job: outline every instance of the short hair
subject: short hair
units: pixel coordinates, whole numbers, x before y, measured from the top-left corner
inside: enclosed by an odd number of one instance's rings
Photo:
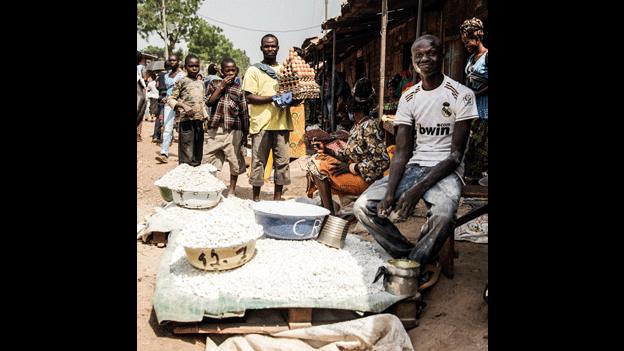
[[[274,35],[269,33],[269,34],[264,35],[261,39],[261,47],[263,42],[264,41],[266,37],[267,38],[271,37],[275,39],[277,44],[279,45],[279,41],[277,37]]]
[[[227,63],[233,63],[236,67],[236,63],[234,59],[230,57],[223,57],[220,64],[222,70]]]
[[[411,47],[412,50],[415,47],[418,42],[426,40],[428,41],[441,52],[442,50],[442,44],[440,39],[436,36],[430,34],[426,34],[416,38]]]
[[[195,56],[197,55],[192,54],[188,54],[185,58],[184,63],[185,61],[185,66],[187,66],[189,61],[192,59],[197,59],[199,62],[199,57]]]
[[[179,58],[178,54],[173,53],[171,54],[170,54],[168,58],[175,57],[179,62],[180,60],[180,56]]]
[[[211,63],[208,67],[207,72],[211,75],[216,75],[218,72],[217,68],[215,63]]]
[[[143,58],[144,58],[143,54],[139,51],[137,49],[137,63],[138,65]]]

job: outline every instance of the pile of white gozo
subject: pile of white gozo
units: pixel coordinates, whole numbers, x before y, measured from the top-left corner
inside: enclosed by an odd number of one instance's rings
[[[233,197],[229,198],[224,198],[222,202],[215,208],[205,211],[201,211],[201,215],[194,217],[192,221],[183,226],[178,236],[178,243],[185,247],[194,248],[218,248],[236,246],[258,238],[263,235],[263,230],[262,226],[256,223],[254,213],[250,206],[252,201]]]
[[[205,164],[195,167],[185,164],[181,164],[174,169],[168,172],[154,183],[156,186],[168,188],[175,191],[179,190],[186,191],[202,192],[213,191],[220,191],[226,189],[225,184],[220,180],[211,174],[217,169],[212,164]]]
[[[242,267],[222,272],[204,272],[196,269],[187,262],[183,248],[179,246],[174,250],[170,264],[175,289],[206,298],[217,298],[221,295],[229,295],[244,299],[258,298],[285,301],[294,301],[304,299],[344,299],[364,296],[383,291],[382,280],[372,283],[377,270],[384,262],[371,243],[352,235],[347,235],[344,249],[338,250],[326,246],[314,240],[292,241],[264,238],[257,241],[257,255]]]

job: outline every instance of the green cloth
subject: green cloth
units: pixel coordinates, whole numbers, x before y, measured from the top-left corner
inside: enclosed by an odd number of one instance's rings
[[[178,244],[175,239],[180,230],[176,230],[170,233],[166,250],[162,256],[157,278],[156,287],[153,299],[153,304],[159,324],[169,321],[182,322],[200,322],[204,316],[214,318],[223,318],[242,315],[245,310],[250,309],[285,308],[316,308],[339,309],[379,313],[395,303],[408,297],[392,295],[384,291],[375,294],[341,300],[315,299],[303,299],[295,302],[291,301],[255,299],[240,299],[235,296],[223,295],[216,299],[207,298],[181,292],[175,289],[173,283],[173,277],[170,271],[170,265],[171,257]],[[382,258],[388,259],[387,253],[382,252]]]

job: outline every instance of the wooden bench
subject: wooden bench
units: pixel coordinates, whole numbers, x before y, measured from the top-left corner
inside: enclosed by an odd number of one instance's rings
[[[439,259],[442,269],[442,273],[450,279],[454,278],[454,259],[458,257],[458,253],[455,249],[454,231],[448,237],[439,253]],[[462,191],[461,197],[466,198],[479,198],[488,199],[488,188],[480,185],[465,185]],[[455,227],[456,228],[482,215],[488,213],[488,203],[460,217],[456,220]]]

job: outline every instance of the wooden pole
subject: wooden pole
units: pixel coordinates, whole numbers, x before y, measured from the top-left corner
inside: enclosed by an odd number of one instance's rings
[[[379,118],[383,117],[384,100],[385,90],[384,92],[385,84],[385,70],[386,48],[386,35],[388,15],[387,0],[382,0],[382,13],[381,32],[380,65],[379,88]]]
[[[169,55],[168,46],[168,35],[166,23],[166,11],[165,0],[162,0],[162,16],[163,28],[165,40],[165,60],[168,60]]]
[[[320,105],[321,111],[321,119],[320,124],[322,129],[326,128],[325,127],[326,116],[325,111],[326,100],[325,93],[325,85],[327,73],[327,64],[325,56],[325,47],[323,46],[322,56],[323,68],[321,77],[321,81],[320,85],[321,85],[320,99],[321,107]]]
[[[330,113],[330,130],[333,132],[335,129],[335,109],[334,105],[335,101],[335,78],[336,48],[336,29],[334,29],[333,32],[332,58],[331,90]]]
[[[418,3],[417,23],[416,28],[416,38],[418,38],[421,34],[422,15],[422,0],[419,0]]]

